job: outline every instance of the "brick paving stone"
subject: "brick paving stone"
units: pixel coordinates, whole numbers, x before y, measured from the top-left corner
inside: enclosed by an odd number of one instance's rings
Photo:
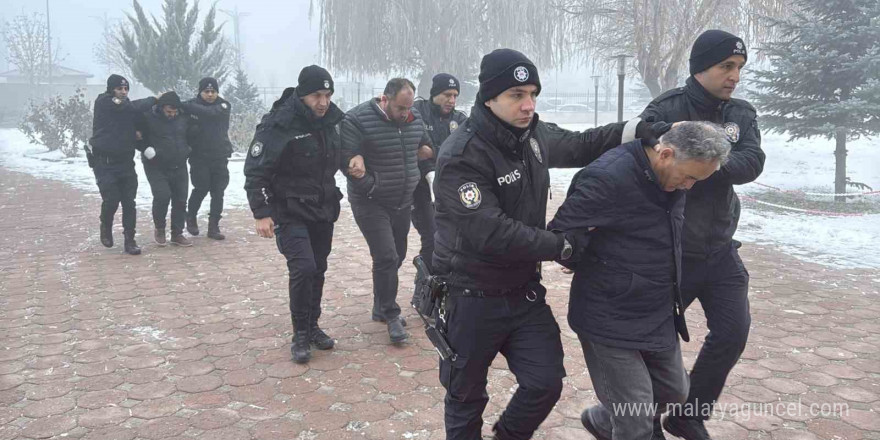
[[[223,225],[230,239],[218,243],[197,236],[191,249],[158,249],[149,242],[149,211],[141,206],[139,220],[144,256],[123,255],[120,242],[112,250],[101,247],[95,218],[100,202],[94,190],[83,192],[67,185],[4,170],[0,175],[1,188],[31,188],[30,192],[0,191],[0,268],[0,319],[0,440],[64,435],[68,438],[127,440],[161,438],[200,438],[226,440],[294,438],[325,439],[443,439],[443,388],[439,385],[436,354],[419,326],[411,326],[412,340],[400,347],[389,345],[386,326],[370,321],[371,278],[366,246],[346,203],[336,227],[325,290],[321,326],[338,341],[332,351],[315,351],[309,365],[291,363],[286,269],[273,241],[256,238],[248,210],[228,208]],[[731,374],[720,402],[729,405],[798,404],[799,412],[741,420],[712,420],[706,425],[716,439],[748,439],[877,438],[880,403],[880,302],[880,283],[872,270],[829,268],[799,261],[771,247],[747,243],[740,252],[751,273],[752,332],[742,359]],[[549,303],[560,323],[568,373],[559,404],[535,434],[536,439],[585,437],[578,414],[596,400],[576,336],[565,323],[570,277],[550,263],[543,269]],[[500,355],[489,374],[490,403],[484,415],[484,435],[504,408],[516,381]],[[692,365],[708,330],[700,306],[687,311],[693,342],[681,345],[686,365]],[[18,233],[22,215],[66,226],[41,230],[39,241]],[[812,404],[847,404],[850,412],[823,418],[802,414]],[[403,287],[414,272],[408,263],[400,270]],[[548,210],[551,215],[563,197],[557,190]],[[409,255],[416,254],[417,234],[411,230]],[[113,232],[118,243],[122,234],[118,219]],[[414,324],[419,321],[406,307],[403,314]],[[407,302],[405,287],[400,301]]]

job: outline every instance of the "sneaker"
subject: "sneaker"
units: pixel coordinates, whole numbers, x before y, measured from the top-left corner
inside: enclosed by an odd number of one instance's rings
[[[192,246],[192,242],[180,233],[172,234],[171,240],[171,244],[178,246],[184,247],[188,247]]]
[[[163,247],[167,245],[166,233],[164,228],[156,228],[154,232],[154,240],[156,244]]]
[[[692,419],[675,416],[668,416],[663,422],[663,428],[672,435],[687,440],[711,440],[702,420]]]

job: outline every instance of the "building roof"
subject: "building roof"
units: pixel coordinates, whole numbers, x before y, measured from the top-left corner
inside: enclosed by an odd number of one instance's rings
[[[89,73],[66,67],[58,65],[54,65],[52,71],[52,77],[56,77],[75,76],[89,78],[93,77],[93,75]],[[15,69],[0,73],[0,77],[12,78],[26,76],[21,73],[19,69]]]

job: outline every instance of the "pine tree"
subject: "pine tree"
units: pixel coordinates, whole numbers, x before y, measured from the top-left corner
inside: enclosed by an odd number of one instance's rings
[[[762,123],[774,131],[788,133],[791,140],[820,136],[836,141],[835,193],[841,194],[846,192],[846,142],[860,137],[880,134],[880,11],[880,3],[876,0],[798,0],[798,11],[791,19],[774,21],[774,25],[781,28],[784,38],[767,44],[765,50],[773,66],[772,70],[757,71],[755,82],[759,90],[755,95],[757,108],[768,114],[762,116]],[[845,201],[845,196],[838,196],[835,201]]]
[[[262,105],[258,88],[253,84],[249,80],[246,73],[241,69],[237,69],[235,73],[235,80],[233,84],[227,87],[223,97],[232,104],[233,112],[241,111],[242,112],[252,112],[262,110]]]
[[[164,23],[152,16],[148,17],[137,0],[133,0],[134,15],[128,14],[128,25],[123,27],[121,35],[116,41],[135,80],[156,93],[180,88],[183,83],[193,88],[203,76],[211,76],[222,82],[227,73],[226,58],[228,49],[226,40],[222,37],[222,26],[215,23],[216,9],[213,5],[204,17],[201,29],[196,28],[199,15],[198,0],[188,9],[188,0],[163,0]]]

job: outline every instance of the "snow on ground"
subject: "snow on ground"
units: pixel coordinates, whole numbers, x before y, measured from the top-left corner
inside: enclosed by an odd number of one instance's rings
[[[771,211],[745,204],[736,238],[742,241],[774,245],[799,258],[837,267],[857,267],[880,268],[880,253],[876,252],[876,243],[880,243],[880,215],[868,215],[857,217],[836,217],[820,215]],[[833,141],[821,139],[787,142],[787,137],[775,134],[764,134],[763,147],[767,155],[765,169],[758,182],[787,190],[802,189],[819,192],[832,192],[834,171]],[[67,159],[59,152],[47,153],[44,147],[29,144],[23,134],[14,129],[0,129],[0,166],[44,178],[64,181],[97,197],[98,191],[84,157]],[[863,139],[848,145],[848,175],[855,181],[866,183],[875,189],[880,189],[880,149],[873,147],[874,141]],[[226,206],[233,208],[248,208],[244,190],[243,159],[236,156],[229,164],[230,183],[225,196]],[[148,209],[151,201],[150,191],[140,161],[135,160],[140,182],[137,201],[140,209]],[[551,170],[552,185],[557,193],[565,192],[576,170]],[[739,194],[760,194],[768,189],[753,184],[737,187]],[[580,130],[588,128],[591,124],[561,124],[565,129]],[[344,179],[337,173],[337,180],[344,192]]]

